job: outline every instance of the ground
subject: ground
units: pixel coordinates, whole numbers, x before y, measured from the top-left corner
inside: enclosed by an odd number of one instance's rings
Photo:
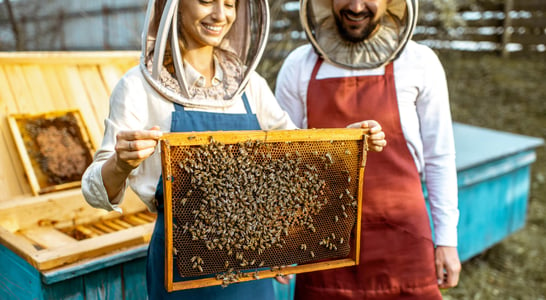
[[[497,54],[468,54],[453,52],[439,54],[446,71],[450,93],[453,121],[546,139],[546,89],[544,82],[546,71],[546,54],[533,55],[525,57],[504,59]],[[546,299],[546,149],[542,147],[537,150],[537,160],[532,166],[532,182],[527,222],[525,228],[513,234],[502,242],[464,263],[459,286],[443,293],[445,299],[510,299],[533,300]]]

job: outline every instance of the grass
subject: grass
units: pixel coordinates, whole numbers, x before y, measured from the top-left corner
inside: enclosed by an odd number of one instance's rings
[[[469,54],[453,52],[439,53],[445,69],[450,91],[451,107],[454,121],[473,125],[546,139],[546,87],[544,83],[546,71],[546,54],[504,59],[494,54]],[[518,299],[525,300],[546,299],[546,149],[542,147],[537,150],[537,160],[532,166],[531,189],[527,223],[524,229],[520,230],[481,254],[464,263],[459,286],[443,293],[445,299]]]

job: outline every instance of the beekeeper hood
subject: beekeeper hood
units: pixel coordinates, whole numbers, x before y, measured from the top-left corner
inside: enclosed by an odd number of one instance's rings
[[[221,56],[224,63],[221,64],[223,77],[221,85],[207,93],[197,92],[188,85],[184,69],[183,50],[179,39],[183,38],[179,11],[184,9],[184,0],[149,0],[142,38],[142,50],[140,66],[144,76],[152,86],[169,100],[186,106],[209,107],[224,107],[232,104],[235,96],[242,94],[249,79],[250,74],[256,67],[263,53],[268,36],[269,22],[269,10],[267,0],[237,0],[236,13],[236,18],[229,31],[215,51],[216,57]]]
[[[368,69],[383,66],[396,58],[410,39],[417,20],[418,0],[387,0],[386,12],[379,21],[378,30],[363,41],[357,42],[350,42],[342,39],[338,32],[332,6],[332,0],[300,0],[300,16],[303,27],[311,43],[319,55],[329,62],[342,67],[354,69]]]

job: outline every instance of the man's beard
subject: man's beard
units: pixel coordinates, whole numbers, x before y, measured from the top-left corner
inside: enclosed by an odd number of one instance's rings
[[[341,21],[341,17],[334,13],[334,16],[339,34],[345,40],[349,42],[356,43],[361,42],[365,40],[374,32],[378,25],[378,22],[372,21],[374,17],[369,15],[370,21],[362,30],[357,32],[348,30],[345,28],[343,22]],[[344,10],[340,11],[341,16],[342,14],[347,13]]]

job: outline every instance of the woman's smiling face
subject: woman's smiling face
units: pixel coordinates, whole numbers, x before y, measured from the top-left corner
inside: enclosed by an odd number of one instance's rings
[[[186,43],[186,50],[210,46],[219,46],[225,36],[230,29],[236,17],[236,0],[181,0],[179,4],[179,8],[182,26],[182,34]]]

